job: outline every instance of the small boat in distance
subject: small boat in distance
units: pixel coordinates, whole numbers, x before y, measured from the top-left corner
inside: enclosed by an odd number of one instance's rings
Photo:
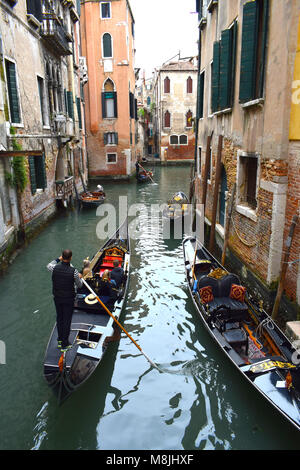
[[[85,191],[79,195],[79,200],[83,207],[91,208],[99,206],[101,204],[103,204],[106,198],[106,195],[103,189],[99,189],[96,191]]]
[[[183,192],[179,191],[179,192],[175,193],[172,198],[168,201],[167,206],[163,211],[163,218],[168,219],[171,221],[182,218],[188,213],[189,209],[189,201],[187,196]]]
[[[49,340],[44,361],[44,376],[47,383],[57,397],[59,403],[61,403],[85,382],[94,372],[102,359],[110,341],[118,339],[119,331],[113,319],[100,304],[95,297],[91,295],[87,287],[83,286],[77,293],[74,304],[74,310],[69,338],[72,348],[63,354],[57,346],[57,328],[55,324]],[[125,305],[129,279],[130,259],[130,243],[128,235],[128,224],[127,219],[122,225],[95,255],[90,262],[89,271],[82,276],[96,294],[118,321]],[[124,278],[120,287],[116,289],[113,298],[104,298],[99,292],[99,283],[104,270],[112,270],[114,260],[118,260],[124,271]]]
[[[141,163],[136,162],[136,176],[137,182],[142,183],[149,181],[153,181],[152,177],[153,175],[152,171],[145,170],[140,164]]]
[[[202,244],[192,237],[186,237],[183,242],[183,249],[186,277],[191,298],[205,328],[227,357],[235,366],[246,380],[276,409],[291,423],[300,431],[300,370],[298,364],[298,355],[292,344],[267,313],[263,310],[262,306],[248,295],[245,287],[241,285],[238,276],[227,271],[211,254]]]

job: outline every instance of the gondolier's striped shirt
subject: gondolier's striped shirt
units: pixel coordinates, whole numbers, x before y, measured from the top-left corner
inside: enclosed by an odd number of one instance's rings
[[[74,282],[77,288],[81,288],[83,284],[83,283],[80,277],[79,278],[79,273],[77,269],[75,267],[74,270]],[[47,269],[52,273],[55,267],[60,261],[61,260],[57,259],[52,261],[47,265]],[[73,267],[72,265],[69,266]]]

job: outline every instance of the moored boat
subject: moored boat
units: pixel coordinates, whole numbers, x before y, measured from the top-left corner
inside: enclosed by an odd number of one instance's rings
[[[114,320],[91,294],[84,285],[76,294],[69,341],[73,344],[71,349],[63,353],[57,347],[57,328],[55,324],[47,346],[44,362],[44,378],[58,399],[59,403],[63,401],[91,376],[101,361],[110,341],[118,337],[119,331]],[[117,259],[124,270],[124,278],[120,287],[114,291],[114,298],[105,298],[99,294],[100,299],[118,321],[125,305],[129,279],[130,257],[130,244],[128,234],[128,224],[127,220],[96,254],[91,260],[88,273],[84,274],[84,279],[98,296],[99,290],[99,284],[101,276],[105,270],[113,269],[113,261]]]
[[[250,384],[275,408],[291,423],[300,431],[300,371],[298,366],[299,356],[293,345],[258,302],[249,295],[237,276],[227,271],[211,254],[202,244],[192,237],[186,237],[183,242],[183,250],[186,275],[189,291],[196,309],[206,329],[227,357],[236,367]]]
[[[81,203],[83,207],[90,208],[96,207],[104,203],[105,199],[106,199],[106,195],[104,191],[85,191],[79,195],[79,200]]]

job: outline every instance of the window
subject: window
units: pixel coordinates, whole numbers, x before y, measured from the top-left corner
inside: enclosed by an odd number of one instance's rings
[[[106,132],[108,133],[104,133],[104,145],[117,145],[118,143],[118,133],[116,132]]]
[[[164,93],[170,93],[170,80],[167,76],[164,80]]]
[[[38,189],[43,190],[47,187],[47,179],[45,161],[45,157],[43,154],[38,156],[31,156],[28,158],[29,162],[30,181],[31,185],[31,191],[34,196]]]
[[[169,111],[166,111],[164,115],[164,126],[165,128],[169,128],[171,127],[170,122],[171,115],[170,115]]]
[[[102,50],[103,58],[111,58],[113,57],[112,48],[112,38],[110,34],[109,33],[105,33],[103,36],[102,41]]]
[[[233,107],[235,77],[236,55],[237,27],[237,21],[235,21],[232,27],[221,32],[221,40],[214,43],[213,52],[212,75],[212,90],[211,88],[212,96],[212,104],[211,102],[212,112],[215,112]]]
[[[205,76],[205,72],[202,72],[200,75],[199,83],[199,87],[198,106],[198,115],[199,119],[203,118],[204,102],[204,88]]]
[[[189,110],[186,114],[186,126],[187,128],[191,128],[192,127],[192,123],[193,113]]]
[[[130,90],[129,93],[129,104],[130,118],[135,118],[135,100],[134,95]]]
[[[80,97],[76,97],[76,105],[77,109],[78,119],[79,130],[82,130],[82,120],[81,105],[81,101]]]
[[[201,170],[202,160],[201,162],[202,156],[202,148],[200,147],[198,147],[198,152],[197,167],[197,171],[198,175],[202,176],[201,175]]]
[[[44,79],[40,77],[37,77],[38,90],[39,94],[40,105],[42,121],[43,126],[49,126],[49,118],[47,104],[46,96],[45,83]]]
[[[240,87],[239,98],[240,102],[243,103],[257,99],[262,98],[264,93],[265,69],[268,20],[269,6],[269,0],[255,0],[245,4],[243,8],[243,27],[242,36],[241,59]]]
[[[107,163],[113,164],[117,163],[117,154],[115,153],[109,153],[106,155],[106,159]]]
[[[107,79],[104,86],[104,92],[102,92],[102,117],[105,118],[117,118],[117,94],[114,90],[114,86],[113,82],[109,79]]]
[[[244,154],[239,156],[238,169],[237,180],[238,178],[238,201],[239,203],[248,207],[251,209],[256,209],[257,205],[257,201],[256,197],[257,187],[258,165],[258,159],[257,154]]]
[[[21,119],[19,101],[19,95],[17,85],[16,68],[15,63],[5,59],[6,81],[7,79],[8,96],[10,116],[11,122],[16,124],[21,123]]]
[[[32,15],[40,22],[44,21],[43,20],[42,11],[42,4],[41,0],[27,0],[27,13],[28,15]]]
[[[171,135],[170,138],[170,144],[173,145],[178,145],[179,140],[177,135]]]
[[[70,118],[74,120],[74,108],[73,99],[73,95],[72,91],[68,91],[64,90],[65,100],[65,104],[66,112]]]
[[[192,93],[193,91],[193,81],[191,77],[188,77],[187,82],[187,93]]]
[[[151,103],[151,98],[149,95],[147,98],[147,106],[149,107]]]
[[[183,135],[185,134],[181,135],[180,134],[179,141],[180,145],[188,145],[188,139],[187,135]]]
[[[110,19],[111,17],[111,6],[110,2],[102,2],[100,3],[101,13],[101,18],[104,19]]]
[[[179,136],[177,135],[171,135],[170,138],[170,145],[188,145],[188,139],[187,135],[183,134]]]

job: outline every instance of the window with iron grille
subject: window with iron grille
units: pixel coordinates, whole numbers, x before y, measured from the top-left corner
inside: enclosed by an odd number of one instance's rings
[[[117,154],[115,153],[109,153],[106,155],[106,159],[107,163],[113,164],[117,163]]]

